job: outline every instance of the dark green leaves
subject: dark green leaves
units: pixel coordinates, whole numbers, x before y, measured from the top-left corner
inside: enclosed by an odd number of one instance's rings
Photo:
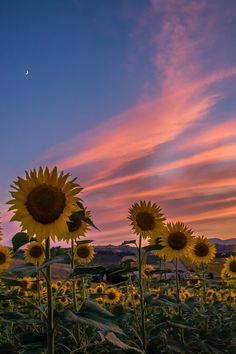
[[[28,233],[23,232],[19,232],[15,234],[12,239],[13,251],[14,253],[21,247],[26,244],[30,242],[29,238],[27,234]]]
[[[87,325],[92,326],[102,331],[110,331],[122,334],[123,332],[118,326],[114,315],[108,311],[102,308],[98,305],[90,301],[85,301],[82,306],[79,312],[76,313],[69,309],[64,310],[63,312],[59,312],[58,315],[62,322],[66,321],[74,324],[79,323]]]

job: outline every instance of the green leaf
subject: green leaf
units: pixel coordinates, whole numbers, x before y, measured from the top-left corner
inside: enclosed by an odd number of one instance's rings
[[[23,232],[19,232],[15,234],[12,239],[13,251],[14,253],[21,247],[26,244],[30,242],[29,238],[27,234],[28,233]]]
[[[172,339],[171,339],[169,340],[168,340],[167,344],[167,348],[171,350],[169,351],[173,351],[177,353],[185,353],[183,354],[189,353],[191,352],[189,348],[186,347],[186,346],[179,342]]]
[[[149,245],[141,248],[146,252],[146,253],[151,251],[160,250],[161,250],[165,247],[161,245]]]
[[[77,241],[76,242],[77,246],[78,245],[91,243],[94,241],[92,240],[79,240]]]
[[[19,353],[12,344],[8,343],[4,343],[6,344],[1,344],[0,347],[0,354],[15,354]]]
[[[7,294],[0,294],[0,301],[11,300],[16,300],[17,298],[14,294],[10,294],[11,293]]]
[[[125,240],[127,241],[123,241],[121,245],[121,246],[126,245],[132,244],[136,245],[136,240]]]
[[[123,332],[118,326],[114,315],[108,311],[102,308],[98,305],[90,301],[85,301],[82,306],[79,312],[75,313],[71,310],[67,309],[62,312],[58,312],[60,318],[63,323],[66,321],[73,323],[81,323],[87,325],[92,326],[102,331],[110,331],[118,333],[123,334]]]
[[[31,349],[37,349],[41,348],[42,349],[46,347],[47,345],[47,338],[46,334],[34,332],[28,332],[21,334],[19,339],[22,346],[28,350]]]
[[[45,268],[49,265],[55,263],[62,263],[64,260],[64,258],[60,257],[55,257],[44,263],[40,266],[38,267],[30,265],[31,264],[27,265],[13,268],[11,271],[16,277],[23,277],[28,275],[32,275],[37,273],[37,271],[39,271]]]
[[[71,277],[82,275],[89,274],[104,274],[106,273],[106,269],[102,266],[93,266],[89,267],[76,267],[71,275]]]
[[[139,348],[132,347],[128,345],[119,339],[113,332],[110,332],[106,334],[105,333],[104,337],[107,341],[117,347],[122,349],[126,351],[127,350],[132,350],[139,353],[143,353],[144,352],[138,349]]]
[[[174,327],[185,329],[188,329],[195,330],[196,328],[190,325],[185,321],[182,318],[178,317],[172,317],[172,318],[169,322],[168,320],[168,324]]]
[[[213,345],[212,344],[207,342],[208,341],[202,341],[201,340],[200,345],[204,351],[205,352],[215,354],[222,354],[224,353],[223,349],[225,348],[223,347],[224,348],[220,347],[222,348],[217,348]]]
[[[4,285],[11,286],[18,286],[22,287],[24,286],[23,282],[13,278],[8,278],[2,277],[0,278],[1,280],[4,284]]]
[[[42,321],[35,319],[29,318],[28,316],[21,314],[23,313],[11,312],[3,312],[5,313],[0,313],[0,321],[6,322],[21,323],[35,324],[36,323],[42,323]]]

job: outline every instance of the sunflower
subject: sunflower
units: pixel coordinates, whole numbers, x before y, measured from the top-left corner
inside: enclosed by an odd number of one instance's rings
[[[10,249],[4,246],[0,245],[0,271],[4,271],[8,269],[10,266],[12,262],[12,253]]]
[[[76,178],[67,182],[69,174],[60,173],[59,175],[56,167],[50,172],[47,166],[44,171],[41,166],[37,172],[35,169],[28,172],[26,170],[26,179],[19,177],[12,187],[14,189],[11,193],[13,199],[6,203],[11,205],[10,210],[14,210],[14,215],[10,221],[20,221],[22,230],[27,232],[30,239],[36,234],[39,243],[50,236],[55,242],[55,236],[59,239],[68,232],[67,223],[71,214],[80,209],[76,203],[77,199],[76,195],[83,189],[75,182]]]
[[[121,294],[122,295],[116,288],[111,288],[107,289],[105,298],[105,302],[109,303],[110,304],[114,304],[119,302],[121,298]]]
[[[66,234],[61,237],[61,239],[67,241],[67,242],[72,239],[76,239],[80,237],[81,236],[85,236],[89,228],[89,226],[81,217],[79,213],[80,212],[75,212],[69,217],[69,221],[67,223],[68,230]]]
[[[149,279],[153,277],[153,273],[155,269],[152,265],[149,265],[147,264],[143,266],[142,269],[142,275],[145,279]]]
[[[163,249],[163,253],[167,258],[167,259],[171,261],[175,258],[180,258],[188,255],[189,251],[193,248],[194,239],[192,235],[193,231],[187,227],[184,223],[177,222],[175,223],[167,223],[166,227],[163,229],[161,237],[162,237],[162,244],[165,248]]]
[[[79,244],[75,247],[74,254],[74,259],[78,261],[78,262],[82,264],[86,264],[90,262],[94,257],[95,252],[93,247],[88,244]]]
[[[215,245],[207,240],[204,236],[200,236],[202,237],[196,237],[195,240],[194,245],[190,252],[189,256],[192,262],[196,264],[206,264],[213,260],[215,256],[216,250]]]
[[[99,284],[95,287],[94,291],[95,293],[100,294],[101,294],[105,292],[105,287],[103,285]]]
[[[64,306],[68,305],[70,301],[68,297],[64,296],[61,296],[59,299],[59,303]]]
[[[43,263],[45,259],[45,254],[43,245],[36,241],[32,241],[34,242],[30,242],[30,244],[25,248],[24,253],[24,257],[26,261],[35,265],[39,265]]]
[[[226,257],[226,261],[224,265],[224,268],[228,276],[232,277],[230,278],[235,278],[236,276],[236,256],[232,256],[227,258]]]
[[[132,205],[132,206],[129,210],[129,215],[128,217],[131,221],[131,225],[133,229],[136,233],[144,238],[150,237],[152,234],[157,233],[163,227],[165,219],[164,215],[161,212],[161,208],[154,203],[153,205],[150,201],[147,204],[146,201],[140,201],[140,203],[136,203]]]
[[[153,235],[152,234],[148,240],[149,245],[153,245],[157,246],[158,249],[152,251],[156,256],[160,257],[164,257],[165,253],[164,250],[164,246],[162,244],[162,239],[160,235],[154,234]]]

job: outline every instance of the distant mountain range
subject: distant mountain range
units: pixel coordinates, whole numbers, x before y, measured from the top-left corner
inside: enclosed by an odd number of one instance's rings
[[[236,238],[224,239],[215,238],[212,238],[208,240],[215,244],[222,245],[232,245],[236,244]]]

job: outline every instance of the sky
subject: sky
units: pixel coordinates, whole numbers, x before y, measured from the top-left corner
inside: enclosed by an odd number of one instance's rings
[[[0,110],[1,124],[0,147],[0,208],[5,244],[10,244],[12,236],[20,230],[18,224],[10,221],[11,214],[7,210],[6,201],[10,199],[10,185],[18,176],[25,177],[25,170],[47,166],[70,172],[72,177],[78,176],[78,183],[85,188],[81,195],[100,231],[90,230],[88,235],[97,245],[118,244],[125,240],[134,238],[127,218],[128,210],[133,203],[142,200],[150,200],[160,205],[168,221],[182,221],[194,230],[195,234],[204,235],[208,237],[230,238],[236,236],[236,47],[236,0],[20,0],[1,0],[0,7],[0,80]]]

